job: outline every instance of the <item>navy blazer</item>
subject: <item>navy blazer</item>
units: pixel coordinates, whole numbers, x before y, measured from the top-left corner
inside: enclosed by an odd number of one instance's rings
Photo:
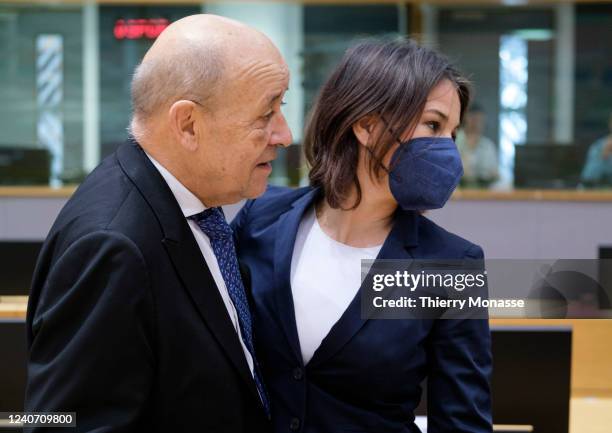
[[[343,432],[399,433],[420,431],[414,423],[414,411],[421,399],[421,383],[427,377],[428,433],[457,432],[492,432],[489,379],[491,371],[490,334],[487,320],[365,320],[361,318],[360,295],[356,296],[307,364],[303,364],[295,320],[290,278],[291,261],[297,230],[302,217],[317,199],[318,190],[309,187],[297,189],[270,187],[261,198],[247,202],[233,222],[239,259],[250,271],[258,359],[270,394],[274,432],[338,433]],[[446,231],[419,213],[399,210],[395,214],[393,227],[379,254],[378,259],[435,259],[484,258],[480,247]]]
[[[88,176],[60,213],[45,242],[38,261],[28,306],[27,325],[29,357],[25,411],[73,411],[77,413],[77,426],[69,432],[226,433],[270,432],[270,427],[238,338],[216,285],[186,220],[169,187],[141,148],[133,141],[121,146]],[[33,427],[25,432],[47,432],[64,430]]]

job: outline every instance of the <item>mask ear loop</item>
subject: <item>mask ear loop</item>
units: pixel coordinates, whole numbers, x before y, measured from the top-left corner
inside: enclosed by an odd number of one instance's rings
[[[408,148],[407,144],[409,140],[405,142],[402,142],[393,129],[388,123],[385,118],[381,114],[380,118],[394,138],[394,140],[400,145],[396,151],[399,158],[403,152],[405,152]],[[392,173],[392,167],[388,167],[383,163],[381,159],[376,156],[369,146],[365,146],[371,157],[376,160],[386,173],[390,176],[401,182],[402,180],[401,176],[396,173]],[[426,146],[418,155],[414,155],[415,158],[421,155],[429,150],[434,143],[434,137],[427,137],[429,141]]]
[[[392,167],[388,167],[383,163],[381,159],[376,157],[371,149],[367,145],[366,147],[372,158],[378,161],[380,165],[388,175],[393,177],[397,179],[398,181],[402,182],[401,176],[397,175],[396,173],[392,173]],[[401,141],[393,129],[382,115],[380,115],[380,118],[383,122],[393,137],[395,141],[399,144],[399,148],[395,152],[404,152],[406,147]]]
[[[395,140],[399,143],[400,147],[397,151],[404,152],[408,148],[407,144],[412,138],[406,141],[402,142],[401,139],[389,125],[387,121],[381,115],[381,119],[385,124],[391,133],[395,138]],[[418,154],[414,155],[414,158],[418,157],[429,150],[434,144],[435,138],[439,138],[439,136],[435,136],[433,137],[421,137],[429,140],[426,143],[426,147],[419,152]],[[420,136],[416,138],[421,138]],[[453,142],[455,141],[453,138]]]
[[[396,133],[383,116],[381,115],[380,117],[383,122],[390,132],[399,146],[395,152],[398,156],[398,158],[402,156],[400,155],[407,150],[409,146],[408,147],[407,142],[402,142],[400,137]],[[402,182],[402,178],[399,174],[392,172],[393,167],[387,167],[379,160],[381,166],[382,166],[389,176],[395,178],[398,182]],[[371,154],[374,158],[373,152],[368,148]]]
[[[399,156],[408,149],[409,146],[406,144],[412,139],[402,142],[401,139],[389,125],[387,121],[381,115],[380,119],[384,122],[388,129],[394,137],[395,141],[400,145],[396,152],[399,152],[398,155]],[[421,155],[427,151],[433,146],[435,137],[427,137],[429,140],[429,142],[426,142],[426,146],[420,153],[413,156],[415,158]],[[391,167],[388,171],[389,171],[393,168]]]
[[[369,153],[371,158],[378,162],[380,166],[387,174],[389,176],[396,178],[400,181],[402,180],[398,175],[391,173],[391,168],[387,167],[383,162],[381,158],[377,157],[369,146],[366,145],[365,148]],[[395,135],[394,131],[389,126],[387,122],[381,114],[380,118],[391,133]],[[402,144],[396,137],[395,139],[400,145],[402,148]]]

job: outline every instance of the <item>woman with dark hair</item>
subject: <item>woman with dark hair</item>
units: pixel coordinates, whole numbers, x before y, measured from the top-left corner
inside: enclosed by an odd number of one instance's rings
[[[295,189],[270,187],[262,197],[247,203],[233,222],[239,258],[250,271],[258,359],[268,388],[275,432],[333,433],[338,432],[418,432],[413,413],[421,398],[420,384],[427,377],[428,432],[491,432],[489,381],[491,366],[489,327],[486,320],[387,320],[363,319],[360,314],[361,259],[483,259],[482,248],[442,229],[424,216],[423,210],[443,207],[462,176],[461,162],[453,139],[469,100],[468,82],[440,54],[409,41],[365,41],[349,49],[320,92],[307,124],[304,145],[310,169],[310,187]]]

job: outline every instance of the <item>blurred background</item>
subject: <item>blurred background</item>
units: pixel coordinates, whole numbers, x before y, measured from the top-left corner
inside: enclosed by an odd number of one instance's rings
[[[203,11],[233,17],[260,29],[273,39],[288,62],[292,74],[285,109],[296,143],[281,155],[274,168],[272,183],[294,186],[304,182],[306,173],[299,151],[304,118],[320,86],[352,40],[369,35],[408,35],[447,54],[472,80],[475,92],[474,103],[458,140],[465,166],[464,187],[501,189],[522,188],[558,189],[611,188],[612,182],[612,2],[562,2],[513,0],[413,2],[369,1],[250,2],[130,1],[0,1],[0,183],[5,185],[48,184],[55,186],[77,183],[124,139],[130,115],[130,81],[135,66],[164,27],[181,17]]]
[[[292,73],[284,110],[296,142],[278,154],[270,180],[273,184],[295,186],[307,184],[307,172],[301,152],[303,121],[322,83],[353,40],[369,36],[409,36],[448,55],[473,82],[474,99],[457,139],[465,170],[461,185],[445,208],[426,214],[447,229],[482,245],[488,259],[587,259],[593,266],[593,278],[612,286],[612,33],[612,1],[481,0],[395,1],[342,0],[266,1],[51,0],[0,1],[0,411],[21,410],[25,377],[25,318],[29,287],[38,251],[57,214],[85,176],[126,139],[130,114],[130,82],[135,67],[164,27],[184,16],[204,12],[233,17],[265,32],[280,49]],[[495,370],[493,380],[494,422],[506,425],[501,431],[533,431],[537,433],[610,433],[612,422],[612,320],[526,320],[492,319]],[[238,207],[230,207],[225,210],[230,219]]]

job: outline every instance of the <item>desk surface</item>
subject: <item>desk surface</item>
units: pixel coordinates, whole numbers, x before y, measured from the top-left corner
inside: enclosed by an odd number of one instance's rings
[[[594,202],[612,202],[612,189],[592,190],[556,190],[520,189],[504,191],[498,191],[482,189],[459,189],[454,192],[452,200],[481,201],[561,201]],[[0,187],[0,197],[37,198],[68,198],[73,194],[78,185],[71,185],[57,188],[42,186],[4,186]]]
[[[0,296],[0,318],[25,318],[27,309],[27,304],[28,296]]]
[[[612,424],[612,398],[586,397],[572,397],[570,405],[570,433],[610,433]]]
[[[0,197],[31,198],[68,198],[73,194],[77,187],[75,184],[71,186],[67,186],[56,188],[45,186],[0,186]]]
[[[452,199],[456,200],[477,201],[535,201],[588,202],[612,202],[612,190],[556,190],[520,189],[504,191],[500,191],[479,189],[458,189],[452,194]]]
[[[612,425],[612,391],[608,390],[594,389],[584,391],[578,390],[573,386],[570,410],[570,433],[609,433]],[[27,306],[27,297],[0,297],[0,318],[25,318]],[[600,327],[604,326],[606,330],[611,329],[612,321],[579,321],[580,325],[586,326],[589,322]],[[518,324],[522,321],[515,320],[493,320],[493,324]],[[563,323],[567,325],[567,321],[537,321],[536,323],[543,325],[548,325]],[[594,351],[592,347],[582,347],[578,343],[578,348],[590,352]],[[597,360],[609,366],[610,358]],[[523,321],[525,325],[534,325],[533,321]],[[574,362],[580,362],[582,358],[574,359]],[[607,368],[612,371],[612,366]],[[605,341],[610,341],[606,337]],[[592,332],[598,330],[595,328]]]

